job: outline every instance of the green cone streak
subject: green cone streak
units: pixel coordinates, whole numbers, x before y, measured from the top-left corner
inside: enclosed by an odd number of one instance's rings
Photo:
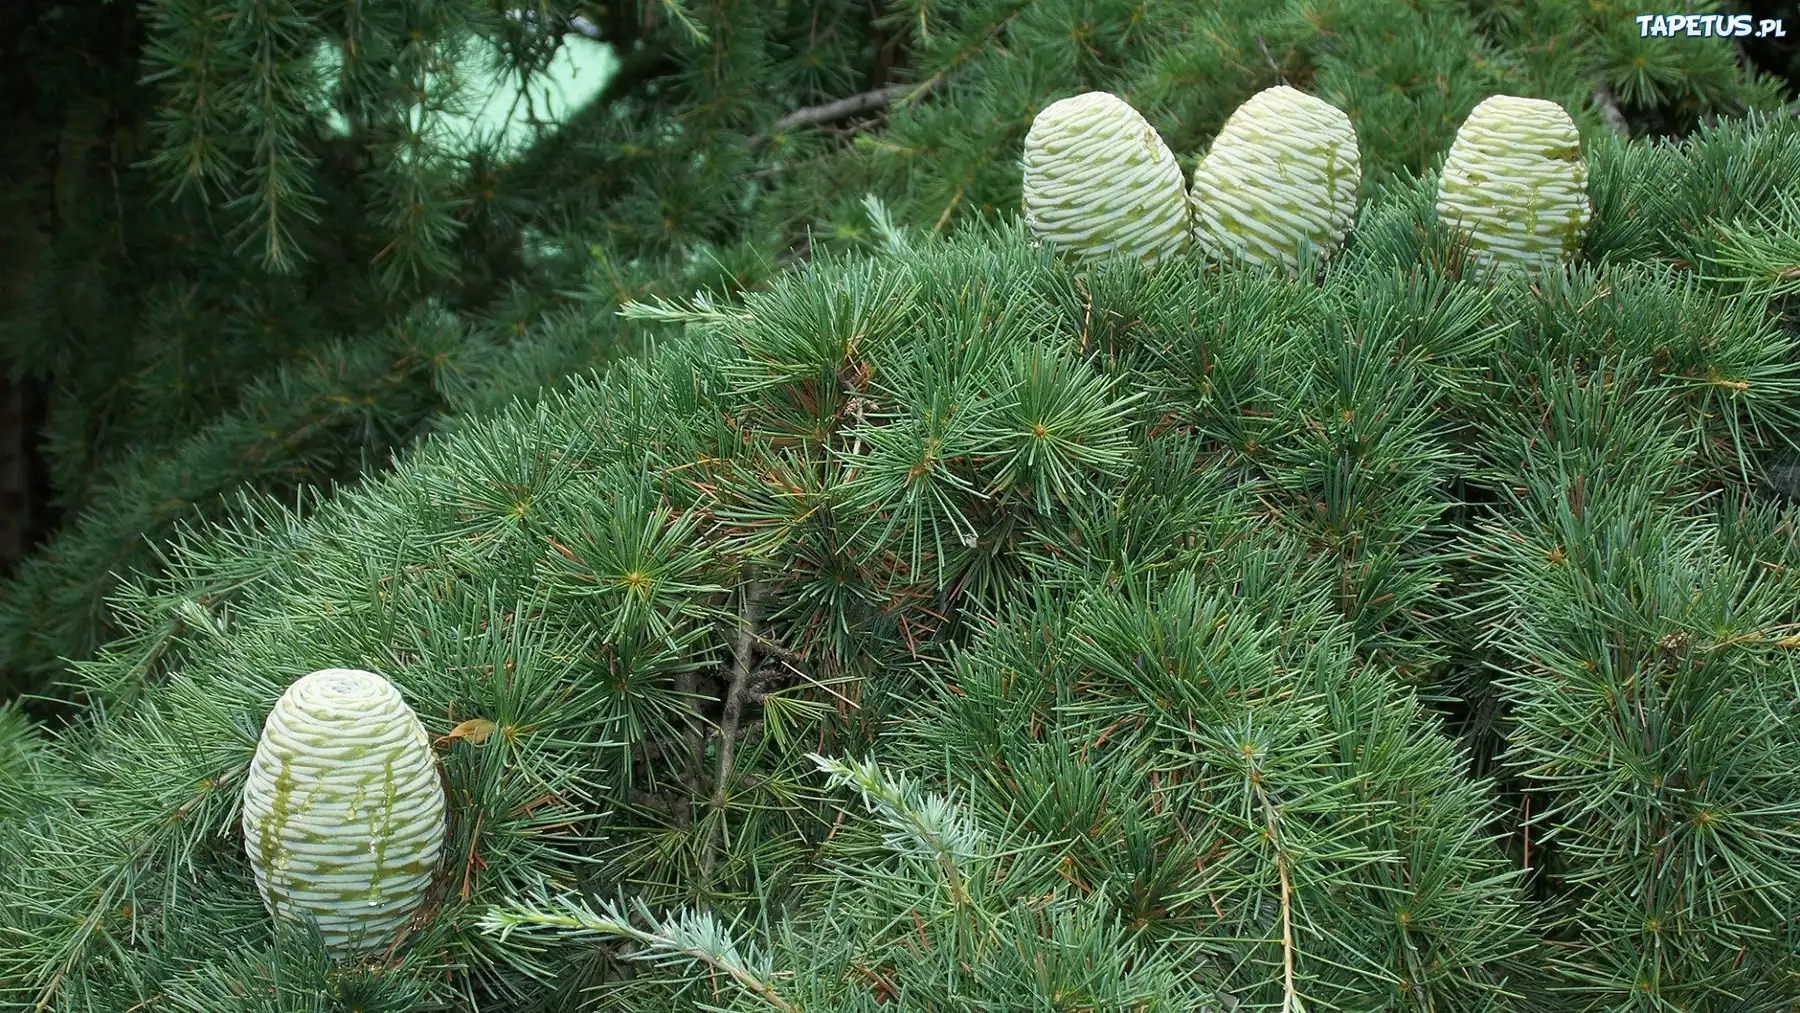
[[[1025,142],[1023,158],[1023,212],[1032,231],[1055,247],[1083,259],[1098,259],[1117,252],[1151,263],[1186,249],[1191,228],[1182,174],[1176,160],[1154,128],[1131,106],[1108,92],[1091,92],[1053,103],[1036,115]]]
[[[340,956],[386,946],[420,902],[437,863],[445,831],[445,799],[425,730],[396,689],[381,676],[360,670],[330,669],[309,674],[289,686],[268,717],[243,790],[243,832],[257,884],[272,915],[281,920],[315,919],[329,949]]]
[[[1455,137],[1440,179],[1436,214],[1466,236],[1474,266],[1527,271],[1569,259],[1581,246],[1591,214],[1586,191],[1587,169],[1580,157],[1580,137],[1570,116],[1552,101],[1495,95],[1475,107]]]
[[[1340,244],[1354,221],[1357,189],[1361,179],[1359,150],[1353,126],[1344,111],[1288,86],[1275,86],[1253,96],[1231,115],[1195,172],[1191,191],[1196,241],[1210,255],[1226,258],[1237,256],[1255,264],[1278,263],[1295,266],[1303,239],[1324,256]]]

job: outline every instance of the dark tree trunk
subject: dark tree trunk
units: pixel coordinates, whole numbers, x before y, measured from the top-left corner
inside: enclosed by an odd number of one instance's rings
[[[0,383],[0,577],[10,575],[20,559],[46,535],[51,515],[46,469],[38,449],[38,438],[43,423],[44,401],[40,384],[29,379]]]

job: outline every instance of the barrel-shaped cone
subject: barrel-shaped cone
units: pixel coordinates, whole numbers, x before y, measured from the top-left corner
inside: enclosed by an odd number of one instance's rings
[[[1189,243],[1190,221],[1181,169],[1154,127],[1127,103],[1108,92],[1091,92],[1052,103],[1035,117],[1025,142],[1023,162],[1023,211],[1030,229],[1054,248],[1085,261],[1118,253],[1152,264],[1184,250]]]
[[[1205,158],[1196,167],[1189,195],[1193,208],[1196,242],[1208,255],[1220,259],[1240,258],[1249,263],[1296,266],[1303,241],[1323,258],[1336,249],[1353,224],[1361,173],[1358,140],[1347,114],[1330,104],[1285,85],[1269,88],[1248,99],[1228,119]]]
[[[1469,264],[1479,274],[1490,270],[1532,271],[1573,258],[1583,242],[1590,218],[1586,166],[1581,157],[1579,136],[1571,117],[1555,102],[1497,94],[1483,101],[1471,113],[1455,137],[1440,178],[1436,209],[1439,219],[1460,233],[1469,245]]]
[[[243,789],[242,831],[256,882],[270,913],[280,921],[315,921],[329,951],[339,958],[387,946],[420,903],[436,867],[445,832],[445,798],[427,735],[415,714],[387,679],[364,670],[328,669],[304,676],[289,687],[269,713]]]

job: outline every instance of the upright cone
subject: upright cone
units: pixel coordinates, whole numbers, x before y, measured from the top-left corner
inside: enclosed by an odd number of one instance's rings
[[[1196,167],[1189,195],[1193,208],[1196,242],[1211,256],[1226,259],[1236,256],[1255,264],[1280,263],[1294,268],[1302,240],[1323,257],[1336,250],[1354,221],[1361,158],[1354,128],[1344,111],[1286,85],[1265,89],[1242,104],[1228,119],[1205,158]]]
[[[1091,92],[1052,103],[1035,117],[1025,142],[1023,162],[1023,210],[1030,229],[1054,247],[1086,261],[1117,252],[1152,264],[1184,250],[1189,243],[1190,221],[1181,169],[1155,129],[1131,106],[1108,92]]]
[[[1531,271],[1572,258],[1582,244],[1591,214],[1586,189],[1587,169],[1581,157],[1579,136],[1571,117],[1557,104],[1543,100],[1497,95],[1480,102],[1459,129],[1442,172],[1436,205],[1438,217],[1465,236],[1470,248],[1470,264],[1480,270]]]
[[[445,799],[428,739],[413,711],[386,678],[361,670],[327,669],[302,677],[287,689],[268,717],[244,787],[242,826],[251,866],[269,912],[279,920],[315,920],[329,950],[339,958],[387,946],[400,926],[419,905],[436,866],[445,833]]]

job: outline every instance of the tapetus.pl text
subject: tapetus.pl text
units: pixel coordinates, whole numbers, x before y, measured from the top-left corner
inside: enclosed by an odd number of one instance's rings
[[[1755,18],[1747,14],[1647,14],[1634,17],[1640,29],[1640,37],[1705,37],[1782,38],[1786,35],[1783,19],[1773,18]]]

